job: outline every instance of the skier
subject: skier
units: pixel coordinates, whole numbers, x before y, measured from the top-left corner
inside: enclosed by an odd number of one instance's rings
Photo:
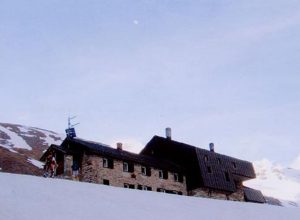
[[[52,154],[49,154],[46,159],[46,162],[44,166],[45,174],[44,172],[44,177],[48,177],[49,175],[49,170],[51,165],[52,157],[53,157]]]

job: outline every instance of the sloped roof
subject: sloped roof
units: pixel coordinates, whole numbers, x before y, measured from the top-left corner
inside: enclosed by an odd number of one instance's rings
[[[141,154],[150,155],[154,157],[158,157],[162,158],[167,157],[172,157],[174,163],[181,162],[181,165],[191,166],[189,162],[190,158],[196,155],[196,162],[198,165],[202,179],[201,184],[205,186],[210,188],[232,192],[236,191],[235,181],[241,181],[249,179],[256,177],[252,163],[225,155],[203,149],[197,147],[158,136],[154,136],[141,152]],[[197,173],[190,178],[196,178]],[[189,167],[184,167],[186,169],[192,169]],[[189,155],[185,155],[186,152],[189,152]]]
[[[242,190],[244,190],[245,200],[247,201],[259,203],[264,203],[266,202],[264,197],[262,193],[261,192],[261,191],[246,187]]]
[[[104,144],[85,140],[83,139],[77,138],[69,139],[71,138],[66,138],[62,144],[62,148],[66,148],[66,146],[71,146],[70,149],[74,149],[76,146],[84,150],[85,150],[85,152],[90,154],[94,154],[120,160],[134,162],[142,165],[156,167],[154,168],[164,169],[169,171],[180,172],[184,172],[184,170],[179,166],[169,161],[163,160],[159,160],[155,158],[143,155],[141,155],[129,152],[124,150],[120,150],[116,149]]]

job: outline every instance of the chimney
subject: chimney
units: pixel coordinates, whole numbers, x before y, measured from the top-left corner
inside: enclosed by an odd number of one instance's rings
[[[214,143],[210,143],[209,146],[210,151],[213,152],[214,152]]]
[[[167,127],[166,130],[166,138],[169,140],[171,140],[171,128]]]
[[[122,144],[123,143],[119,142],[117,144],[117,150],[120,150],[121,152],[122,148]]]

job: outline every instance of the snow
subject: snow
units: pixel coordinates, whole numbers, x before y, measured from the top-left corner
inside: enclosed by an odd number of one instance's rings
[[[54,179],[22,175],[4,173],[0,173],[0,213],[1,219],[10,220],[24,220],[41,219],[45,220],[62,219],[91,219],[130,220],[134,219],[153,220],[167,219],[178,220],[186,219],[190,220],[197,219],[228,219],[232,220],[243,219],[253,219],[257,220],[264,219],[270,219],[274,220],[279,219],[300,220],[300,208],[290,208],[259,204],[225,201],[173,195],[153,192],[140,191],[87,183],[81,183],[68,180]]]
[[[65,135],[53,133],[53,132],[41,129],[36,128],[36,130],[37,130],[43,133],[46,137],[42,138],[44,137],[40,138],[43,139],[45,143],[49,145],[50,146],[52,144],[59,145],[63,142],[62,141],[65,137]],[[60,138],[59,140],[56,140],[52,137],[50,136],[54,136]]]
[[[35,166],[41,169],[43,169],[44,165],[45,164],[41,162],[32,158],[28,158],[27,161],[31,163]]]
[[[287,201],[298,203],[300,206],[300,170],[289,168],[285,168],[266,159],[260,161],[254,162],[254,165],[257,176],[257,178],[249,181],[244,182],[244,185],[257,189],[261,190],[264,195],[274,197],[281,200],[285,204],[291,204]]]
[[[14,132],[9,129],[6,128],[0,125],[0,130],[6,133],[10,138],[10,140],[7,140],[6,143],[1,145],[2,146],[10,150],[12,150],[12,148],[20,148],[30,150],[32,150],[32,148],[28,145],[24,139]]]

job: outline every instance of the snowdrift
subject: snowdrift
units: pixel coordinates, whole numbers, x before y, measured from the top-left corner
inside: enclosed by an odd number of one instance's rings
[[[0,173],[0,218],[4,220],[29,220],[40,219],[44,220],[63,219],[93,219],[126,220],[139,219],[148,220],[165,219],[180,220],[184,219],[188,220],[199,219],[228,219],[232,220],[245,219],[279,219],[300,220],[300,208],[290,208],[267,205],[216,200],[182,196],[118,188],[108,186],[86,183],[81,183],[68,180],[53,179],[23,175]]]

